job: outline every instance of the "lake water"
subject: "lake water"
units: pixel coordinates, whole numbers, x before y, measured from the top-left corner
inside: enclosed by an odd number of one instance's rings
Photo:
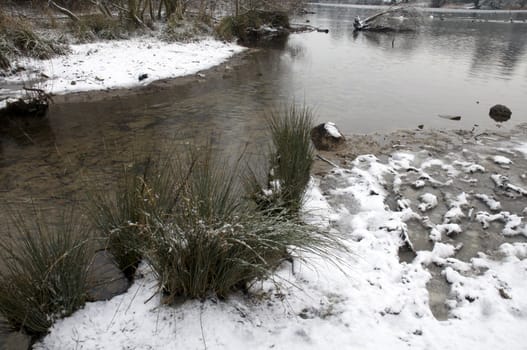
[[[294,91],[297,98],[316,106],[321,118],[334,121],[346,132],[371,132],[415,127],[420,124],[432,128],[470,128],[475,124],[490,129],[497,124],[488,117],[489,108],[498,103],[507,105],[513,112],[511,124],[527,121],[527,32],[526,13],[511,13],[454,11],[422,12],[422,28],[416,33],[353,33],[353,18],[358,15],[363,18],[381,10],[376,7],[361,7],[341,5],[313,5],[311,9],[317,13],[306,17],[314,26],[329,29],[329,34],[315,33],[294,36],[288,41],[287,52],[281,58],[287,74],[281,81],[288,91]],[[437,115],[454,115],[463,117],[459,122],[442,119]]]
[[[308,19],[311,25],[329,29],[329,34],[315,32],[291,35],[288,40],[274,47],[249,54],[241,64],[208,75],[206,79],[196,78],[180,84],[146,88],[139,93],[127,93],[102,100],[94,99],[88,94],[70,101],[67,96],[51,107],[47,118],[32,126],[22,122],[8,128],[0,127],[0,197],[4,203],[21,204],[34,202],[45,207],[64,207],[93,183],[106,188],[111,187],[119,168],[131,159],[130,153],[138,153],[171,142],[188,142],[210,138],[226,152],[235,152],[250,142],[249,153],[259,153],[266,142],[264,116],[271,108],[295,101],[313,107],[317,114],[317,121],[334,121],[346,133],[384,132],[399,128],[414,128],[422,124],[426,128],[472,128],[475,123],[481,128],[497,128],[496,124],[488,115],[489,108],[497,102],[509,106],[513,112],[511,121],[499,125],[505,129],[527,120],[527,55],[526,50],[527,34],[526,13],[462,12],[423,12],[423,26],[418,33],[381,34],[377,33],[353,33],[352,20],[357,15],[365,17],[376,12],[379,8],[313,4],[309,7],[315,14],[297,18],[292,22],[305,23]],[[437,115],[460,115],[461,121],[445,120]]]

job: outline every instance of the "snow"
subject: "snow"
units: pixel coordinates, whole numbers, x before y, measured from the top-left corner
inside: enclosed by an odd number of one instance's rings
[[[475,194],[474,197],[480,200],[488,206],[492,211],[496,211],[501,210],[501,203],[494,198],[485,194]]]
[[[512,160],[511,160],[508,158],[503,156],[497,155],[498,156],[494,156],[493,159],[494,163],[501,165],[508,165],[512,164]]]
[[[74,92],[123,88],[145,85],[157,80],[194,74],[219,64],[235,54],[244,50],[241,46],[209,39],[188,43],[168,43],[153,37],[138,37],[132,39],[100,42],[75,45],[71,45],[71,53],[65,56],[60,56],[47,60],[39,60],[29,59],[18,63],[26,66],[27,71],[4,79],[10,82],[22,82],[27,81],[32,77],[40,77],[44,74],[50,78],[37,83],[37,87],[53,94],[62,94]],[[139,81],[139,75],[147,75],[146,79]],[[34,72],[29,77],[28,72]]]
[[[337,128],[334,122],[328,122],[324,124],[324,127],[325,129],[329,134],[330,135],[335,138],[341,138],[342,136],[342,135]]]
[[[527,143],[521,143],[515,147],[516,150],[520,152],[527,158]]]
[[[430,193],[426,193],[420,196],[421,204],[419,204],[418,208],[423,212],[430,210],[436,207],[438,203],[437,197],[434,195]]]
[[[525,330],[527,326],[527,243],[503,243],[499,249],[501,259],[480,253],[469,261],[457,260],[455,255],[463,246],[437,240],[430,251],[420,249],[411,263],[399,260],[398,251],[408,237],[407,221],[420,217],[413,212],[411,200],[400,198],[397,209],[391,209],[384,203],[389,194],[386,177],[414,166],[415,157],[399,153],[384,163],[373,155],[358,156],[348,168],[336,168],[324,178],[311,181],[303,213],[305,221],[341,232],[345,245],[353,254],[336,253],[341,261],[340,268],[320,258],[305,256],[307,262],[295,261],[294,274],[290,263],[285,263],[272,279],[252,286],[253,296],[237,294],[222,302],[212,297],[204,301],[190,301],[170,307],[162,304],[160,296],[156,292],[156,282],[146,266],[141,266],[142,278],[138,278],[128,292],[107,302],[88,303],[85,308],[56,323],[49,334],[35,345],[34,349],[172,349],[176,348],[189,349],[366,349],[525,349]],[[451,318],[439,322],[432,314],[427,283],[433,278],[428,269],[433,264],[441,269],[441,275],[451,288],[446,301]],[[492,214],[481,212],[475,216],[504,222],[504,229],[524,230],[520,216],[507,212]],[[454,209],[462,213],[474,198],[461,191],[447,199],[448,213]],[[442,216],[444,223],[430,226],[442,234],[462,233],[463,225],[449,222],[454,216]],[[352,198],[353,206],[335,202],[331,198]],[[429,160],[452,176],[451,168],[444,163]],[[395,176],[394,181],[405,187],[411,184],[410,180]],[[323,194],[320,181],[328,181],[332,188]],[[433,203],[432,193],[420,197],[422,202]],[[457,191],[456,186],[441,191]]]

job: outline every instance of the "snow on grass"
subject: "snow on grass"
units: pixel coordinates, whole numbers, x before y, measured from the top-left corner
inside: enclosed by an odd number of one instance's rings
[[[59,56],[49,60],[29,60],[25,62],[29,71],[37,72],[37,77],[44,75],[50,78],[38,83],[38,87],[52,93],[61,94],[73,92],[125,88],[148,84],[156,80],[177,77],[196,73],[219,64],[244,49],[240,46],[211,39],[188,43],[167,43],[153,37],[139,37],[127,40],[108,41],[76,45],[72,45],[70,54],[63,56]],[[5,78],[12,82],[28,80],[28,72],[23,72],[17,75]],[[140,75],[145,79],[139,80]]]
[[[437,241],[431,251],[419,251],[411,263],[401,262],[397,253],[405,240],[406,221],[414,217],[409,201],[402,200],[398,210],[391,210],[385,203],[388,194],[384,175],[396,173],[401,165],[411,165],[412,157],[392,158],[386,165],[371,155],[357,157],[350,169],[335,169],[323,180],[335,185],[329,192],[331,197],[353,197],[353,208],[330,201],[321,192],[316,181],[311,182],[303,214],[306,221],[341,231],[346,245],[353,254],[341,256],[340,268],[319,258],[306,256],[311,265],[295,260],[294,268],[286,262],[275,276],[281,287],[269,280],[252,287],[254,296],[235,295],[224,302],[213,298],[203,301],[190,301],[171,307],[163,305],[155,288],[156,282],[147,268],[141,267],[144,277],[138,278],[128,292],[107,302],[90,303],[70,317],[57,322],[48,335],[34,349],[113,349],[118,348],[141,349],[332,349],[336,348],[349,349],[524,349],[527,324],[527,243],[503,244],[499,249],[504,258],[501,262],[482,254],[466,263],[453,257],[461,247]],[[452,318],[445,321],[436,320],[430,310],[427,283],[431,277],[427,267],[432,264],[440,266],[451,288],[448,301]],[[451,201],[454,207],[463,208],[470,198],[462,192]],[[461,225],[443,223],[438,229],[444,233],[461,231]],[[476,275],[470,271],[482,271]]]

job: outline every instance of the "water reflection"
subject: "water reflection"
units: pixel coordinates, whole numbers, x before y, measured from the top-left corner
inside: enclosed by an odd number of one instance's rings
[[[315,14],[297,19],[304,22],[306,18],[315,26],[329,29],[330,40],[317,33],[290,37],[288,46],[304,45],[305,49],[301,59],[290,62],[291,66],[286,67],[281,81],[285,90],[294,91],[297,98],[313,101],[322,118],[335,121],[346,131],[372,132],[381,129],[412,128],[423,123],[427,127],[453,127],[472,128],[476,123],[484,128],[491,128],[495,125],[486,118],[489,107],[499,102],[509,105],[520,115],[525,115],[527,110],[522,101],[527,91],[522,73],[527,66],[525,47],[527,38],[527,24],[507,22],[511,14],[480,11],[476,12],[462,11],[456,12],[440,11],[423,13],[422,26],[417,33],[354,33],[352,23],[354,16],[366,17],[378,11],[378,8],[364,7],[314,5]],[[461,115],[462,119],[454,124],[437,118],[439,114]],[[527,13],[513,13],[514,21],[527,18]]]

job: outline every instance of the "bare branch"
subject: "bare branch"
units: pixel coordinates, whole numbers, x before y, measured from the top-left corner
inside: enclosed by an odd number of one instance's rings
[[[68,17],[75,22],[80,22],[80,21],[79,17],[69,10],[56,4],[53,0],[49,0],[48,2],[48,6],[49,6],[60,12]]]

